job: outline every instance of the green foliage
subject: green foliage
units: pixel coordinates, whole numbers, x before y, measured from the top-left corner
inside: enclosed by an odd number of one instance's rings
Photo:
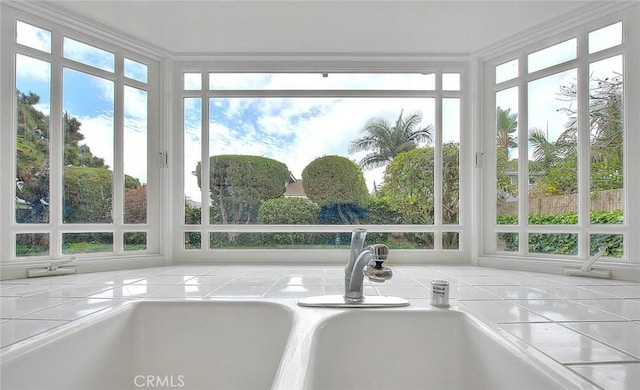
[[[254,222],[261,202],[268,199],[281,197],[286,189],[286,184],[290,178],[290,174],[286,165],[278,161],[260,156],[236,155],[219,155],[210,157],[210,188],[212,201],[215,212],[211,212],[212,223],[233,224]],[[200,163],[196,168],[196,174],[198,178],[198,185],[201,186],[200,179]]]
[[[547,253],[574,255],[577,253],[578,237],[575,233],[533,233],[528,236],[529,253]],[[606,246],[606,256],[622,257],[623,249],[623,237],[619,234],[594,234],[591,238],[590,247],[591,253],[595,253],[600,246]],[[529,225],[558,225],[575,224],[579,221],[576,213],[565,213],[557,215],[529,215]],[[619,224],[623,222],[623,213],[620,209],[612,212],[600,211],[590,211],[590,224]],[[511,233],[499,233],[498,238],[505,242],[505,251],[518,251],[518,235]],[[497,217],[497,224],[517,224],[517,215],[501,215]]]
[[[347,205],[349,204],[361,207],[366,206],[369,196],[362,171],[356,163],[344,157],[338,156],[324,156],[314,160],[306,166],[302,173],[303,185],[307,197],[321,207],[332,205]]]
[[[257,222],[261,224],[312,224],[316,223],[320,209],[318,205],[307,200],[299,198],[283,198],[265,200],[260,206],[257,217]],[[306,245],[313,242],[313,234],[309,233],[265,233],[261,235],[261,242],[268,246],[287,245]]]
[[[417,224],[434,224],[434,175],[434,150],[432,146],[425,148],[417,148],[399,155],[386,167],[384,175],[384,184],[379,193],[390,209],[400,215],[404,223]]]
[[[603,79],[590,80],[592,86],[589,92],[589,119],[590,127],[591,191],[623,188],[623,125],[622,121],[623,76],[614,72],[613,76]],[[544,132],[538,129],[532,129],[530,139],[534,147],[534,161],[529,164],[535,172],[544,173],[532,190],[532,196],[541,197],[577,193],[577,112],[572,104],[562,109],[571,119],[565,129],[555,142],[548,141]],[[560,87],[559,93],[564,101],[573,102],[577,97],[577,84],[572,83]]]
[[[185,225],[197,225],[201,224],[201,208],[199,207],[194,207],[190,206],[186,201],[185,204]]]
[[[352,141],[349,150],[350,153],[365,151],[371,151],[360,162],[360,166],[364,169],[375,168],[383,165],[387,163],[400,153],[408,151],[417,147],[420,142],[430,142],[432,139],[433,127],[430,125],[426,127],[420,127],[422,116],[418,113],[411,114],[405,117],[402,110],[396,122],[393,126],[383,118],[373,118],[369,120],[361,131],[364,135],[362,138]]]
[[[64,223],[112,223],[112,172],[105,168],[98,168],[67,166],[64,171],[65,178],[64,185]]]
[[[319,211],[318,205],[301,198],[287,198],[283,197],[266,200],[261,203],[257,216],[257,222],[260,224],[315,224]]]
[[[434,224],[434,177],[435,163],[433,146],[415,149],[398,155],[385,169],[384,184],[380,191],[380,195],[389,209],[401,217],[403,223],[420,224]],[[459,145],[455,143],[445,143],[443,147],[442,203],[443,207],[443,222],[454,224],[458,222],[459,206]]]
[[[528,239],[528,249],[530,253],[562,254],[571,255],[576,255],[578,251],[578,235],[574,233],[530,233]]]
[[[577,192],[577,155],[571,155],[564,159],[559,160],[554,163],[544,175],[538,178],[535,184],[530,191],[530,198],[541,198],[551,196],[573,194]]]
[[[139,180],[139,179],[125,174],[125,188],[132,189],[138,188],[142,185]]]
[[[49,117],[34,107],[40,100],[39,96],[31,92],[27,94],[17,91],[17,105],[18,123],[16,131],[17,180],[16,197],[26,202],[26,206],[16,213],[18,223],[49,223],[48,213],[50,177],[49,166]],[[65,113],[63,118],[65,133],[64,141],[65,189],[64,221],[68,223],[111,223],[111,185],[112,181],[111,174],[103,159],[93,155],[87,144],[79,144],[84,138],[81,132],[81,122]],[[141,185],[137,179],[127,177],[127,188]]]

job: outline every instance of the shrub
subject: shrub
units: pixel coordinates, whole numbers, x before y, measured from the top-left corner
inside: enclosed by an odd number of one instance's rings
[[[529,252],[534,253],[547,253],[576,255],[578,246],[578,235],[574,233],[532,233],[527,237]],[[590,252],[594,253],[603,245],[606,249],[605,255],[613,257],[623,257],[623,239],[621,234],[592,234],[590,242]],[[577,213],[565,213],[556,215],[528,215],[529,225],[548,225],[553,224],[557,225],[576,224],[578,220]],[[591,211],[589,221],[593,224],[620,224],[623,220],[623,213],[620,209],[612,212],[600,211]],[[506,233],[499,233],[497,238],[505,242],[505,251],[518,251],[519,239],[518,234]],[[516,224],[517,215],[501,215],[497,217],[497,224]]]
[[[105,168],[80,167],[74,166],[66,166],[64,173],[64,223],[112,223],[112,172]]]
[[[270,199],[262,202],[258,211],[257,222],[261,224],[313,224],[317,221],[319,210],[318,205],[302,198],[286,198],[281,198]],[[313,242],[313,234],[309,233],[265,233],[260,235],[262,243],[266,245],[306,245]]]
[[[350,204],[362,207],[366,206],[369,196],[362,170],[356,163],[344,157],[338,156],[324,156],[314,160],[306,166],[302,173],[303,185],[306,194],[310,200],[316,203],[321,207],[329,205],[345,205]]]

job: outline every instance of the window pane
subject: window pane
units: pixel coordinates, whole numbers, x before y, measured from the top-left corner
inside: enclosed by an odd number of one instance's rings
[[[593,256],[602,247],[604,251],[603,257],[624,258],[624,236],[621,234],[590,234],[590,251]]]
[[[192,250],[201,249],[201,233],[197,232],[185,232],[185,250]]]
[[[315,232],[303,233],[299,232],[263,233],[242,233],[238,232],[228,233],[217,232],[209,234],[209,249],[341,249],[349,249],[351,233],[335,233]],[[391,249],[433,249],[433,233],[369,233],[366,238],[365,245],[380,243],[387,245]],[[452,241],[450,249],[457,249],[458,236],[447,237]]]
[[[442,224],[459,224],[459,214],[460,184],[459,179],[460,165],[459,161],[460,153],[460,122],[461,114],[460,99],[456,98],[445,98],[442,102],[442,133],[443,145],[442,154],[443,158],[442,181]]]
[[[185,224],[190,225],[194,224],[198,225],[201,224],[201,201],[202,197],[200,189],[200,177],[199,169],[201,152],[202,102],[201,98],[185,98],[183,103],[184,107],[184,121],[183,125],[184,133],[184,183],[185,205]]]
[[[528,237],[529,253],[555,254],[562,255],[577,255],[578,249],[578,234],[572,233],[530,233]]]
[[[124,251],[138,251],[147,249],[147,234],[144,232],[125,232],[123,236]]]
[[[16,55],[17,116],[16,139],[16,179],[15,210],[17,223],[49,223],[50,185],[50,158],[49,119],[51,79],[51,64],[46,62],[22,55]]]
[[[72,60],[110,72],[114,72],[115,66],[115,58],[114,54],[87,44],[65,37],[64,40],[64,57],[68,59]]]
[[[435,99],[427,98],[388,99],[380,98],[233,98],[229,99],[209,99],[211,224],[237,224],[256,223],[260,210],[267,207],[299,210],[293,200],[276,205],[276,198],[305,198],[317,205],[320,211],[307,208],[297,218],[319,224],[398,223],[434,223],[433,188],[434,149],[431,143],[435,113]],[[375,135],[380,128],[404,136],[394,147],[379,142],[370,148],[354,147],[356,141]],[[185,172],[200,172],[196,160],[185,165]],[[266,223],[294,223],[271,218]],[[199,187],[190,187],[186,193],[199,193]],[[451,221],[457,221],[457,210],[452,210]],[[457,181],[457,172],[452,172],[452,182]],[[199,185],[195,180],[190,185]]]
[[[316,73],[209,73],[209,90],[216,90],[435,90],[435,74],[374,74],[352,73],[332,73],[326,74]],[[458,86],[455,90],[459,90],[459,74],[449,74],[457,76]]]
[[[184,73],[184,89],[187,90],[201,90],[202,88],[202,77],[201,73]]]
[[[124,86],[124,142],[123,161],[125,175],[124,180],[124,222],[128,224],[142,224],[147,222],[147,92],[133,87]]]
[[[506,232],[504,233],[497,233],[496,244],[497,251],[514,252],[519,252],[519,233],[510,233]]]
[[[112,223],[112,175],[114,140],[113,82],[88,74],[65,68],[63,74],[64,172],[64,190],[63,219],[65,223]]]
[[[16,235],[16,257],[48,256],[50,253],[49,233],[21,233]]]
[[[518,224],[518,178],[519,174],[518,153],[518,87],[514,87],[496,93],[496,159],[497,193],[496,206],[497,224]]]
[[[460,89],[460,73],[443,73],[442,76],[442,88],[443,90],[452,91],[459,91]]]
[[[622,108],[623,104],[623,59],[621,55],[589,64],[590,82],[589,104],[590,126],[590,187],[591,193],[590,200],[591,224],[618,224],[623,223],[624,205],[623,193],[624,189],[624,141]]]
[[[577,150],[577,112],[575,98],[577,92],[575,68],[567,71],[533,81],[528,84],[529,164],[529,224],[577,224],[578,183]]]
[[[143,83],[147,83],[147,75],[148,69],[147,65],[131,60],[127,58],[124,58],[124,75],[129,78]]]
[[[496,77],[496,84],[513,79],[518,77],[518,63],[519,63],[518,59],[514,59],[514,60],[504,63],[500,65],[496,66],[495,79]]]
[[[442,248],[446,250],[455,250],[460,249],[459,244],[460,246],[460,233],[458,232],[443,232],[442,235]]]
[[[530,73],[572,60],[577,58],[577,39],[575,38],[541,50],[528,55],[528,72]]]
[[[51,53],[51,32],[29,24],[17,20],[16,29],[16,42],[23,45],[49,53]]]
[[[113,233],[63,233],[62,254],[83,254],[90,253],[113,252]]]
[[[588,34],[588,49],[590,54],[615,46],[622,44],[622,21],[614,24],[594,31]]]

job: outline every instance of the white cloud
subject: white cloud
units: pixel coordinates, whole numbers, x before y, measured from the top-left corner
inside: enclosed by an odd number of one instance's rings
[[[87,44],[65,37],[64,36],[63,47],[64,57],[88,65],[111,72],[113,72],[115,67],[115,56],[114,54]]]
[[[42,61],[34,58],[19,54],[16,57],[16,75],[19,85],[22,80],[27,81],[38,81],[50,84],[51,76],[51,66],[49,62]]]
[[[114,164],[114,124],[112,112],[95,117],[87,116],[75,116],[82,123],[81,132],[84,136],[84,139],[78,143],[85,144],[89,146],[93,155],[104,159],[106,164],[113,170]]]
[[[16,26],[17,32],[16,41],[21,44],[27,46],[50,53],[51,51],[51,33],[48,31],[23,22],[18,21]]]
[[[260,131],[247,121],[236,120],[233,130],[221,123],[210,123],[210,146],[211,154],[245,154],[266,156],[284,162],[296,177],[300,178],[304,168],[314,159],[326,155],[341,155],[358,162],[367,152],[348,155],[348,148],[351,141],[361,136],[360,130],[371,117],[383,117],[393,124],[403,108],[405,114],[419,112],[423,114],[423,126],[435,123],[435,99],[335,98],[273,98],[271,99],[229,99],[225,117],[238,119],[244,117],[243,113],[251,107],[252,112],[257,113],[256,124]],[[199,140],[187,135],[188,153],[185,148],[185,175],[190,174],[198,160],[190,157],[194,154],[199,155]],[[383,168],[364,172],[368,186],[372,190],[374,181],[377,185],[382,183]],[[195,181],[185,181],[185,193],[192,198],[198,197],[199,190]],[[212,107],[223,107],[222,100],[214,100]]]
[[[350,90],[370,90],[374,89],[387,90],[415,90],[419,89],[430,90],[435,89],[435,74],[367,74],[345,73],[328,73],[326,78],[322,73],[275,73],[271,74],[253,73],[211,73],[210,78],[210,89],[227,90]]]

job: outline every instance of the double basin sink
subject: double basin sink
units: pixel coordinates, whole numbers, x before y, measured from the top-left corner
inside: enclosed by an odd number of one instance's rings
[[[128,389],[151,388],[228,389],[514,389],[569,389],[590,387],[566,368],[507,339],[497,329],[460,310],[410,307],[393,309],[337,309],[298,307],[293,299],[270,301],[142,301],[125,303],[99,314],[75,321],[69,325],[7,348],[1,355],[1,389]]]

